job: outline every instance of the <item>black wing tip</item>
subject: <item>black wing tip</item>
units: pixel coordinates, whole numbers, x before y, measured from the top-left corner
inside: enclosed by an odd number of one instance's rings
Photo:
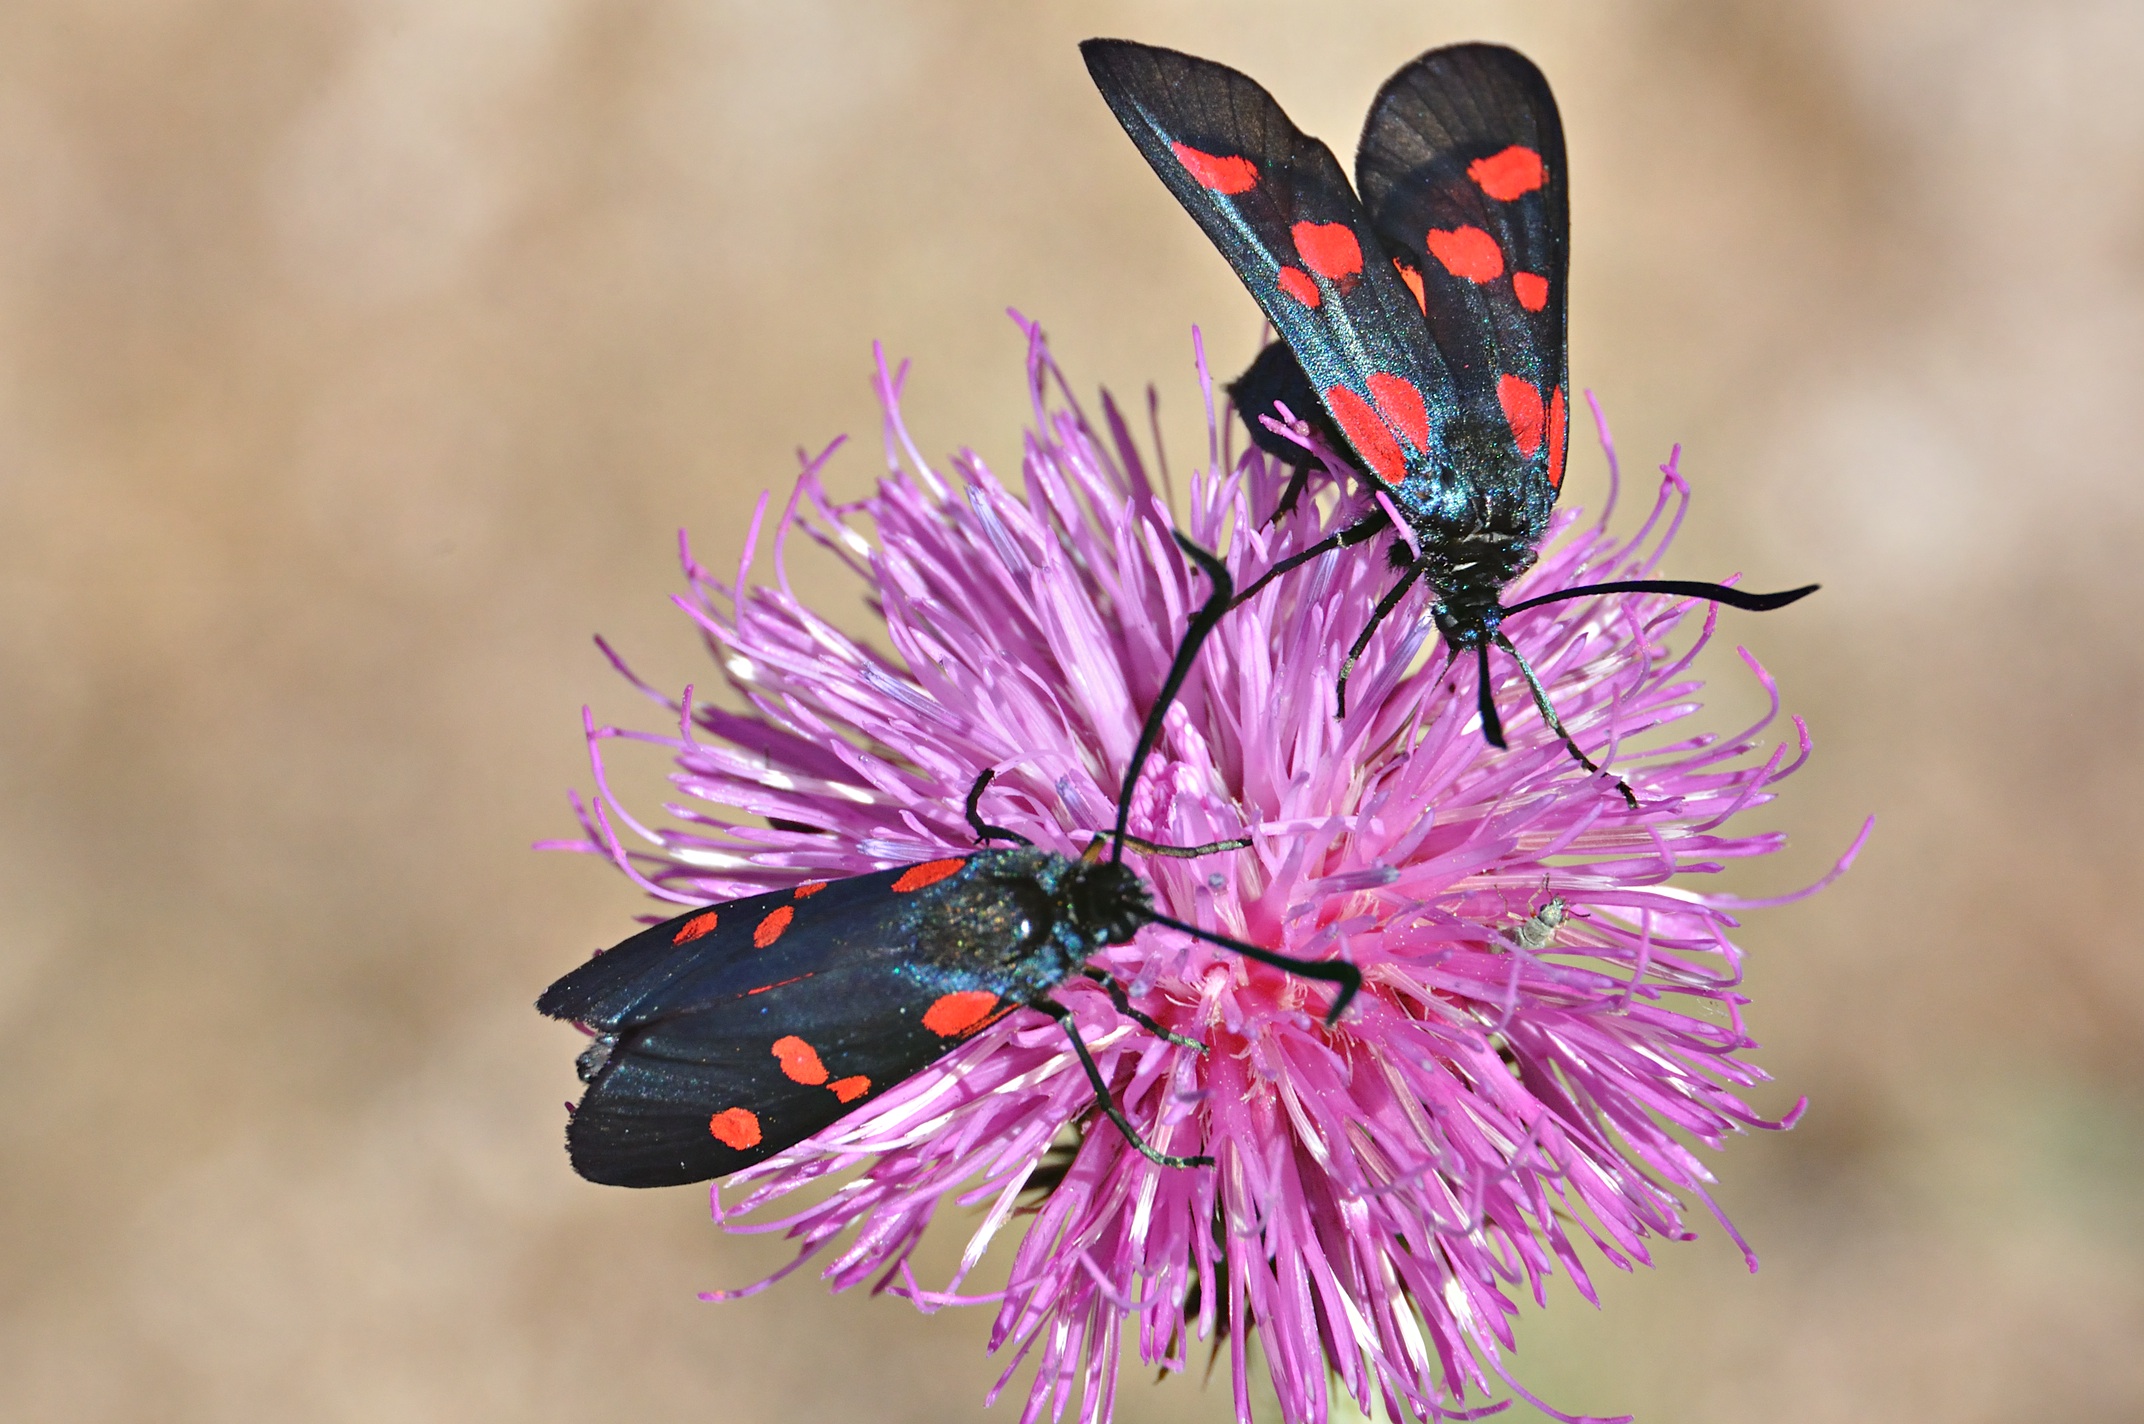
[[[1537,81],[1546,89],[1546,78],[1539,66],[1525,53],[1509,45],[1487,41],[1466,41],[1433,48],[1424,52],[1398,72],[1404,74],[1418,66],[1460,63],[1496,66],[1522,80]]]
[[[1419,58],[1428,59],[1439,56],[1492,58],[1499,61],[1517,60],[1528,68],[1538,71],[1538,66],[1522,51],[1512,46],[1498,42],[1477,40],[1458,42],[1433,48],[1423,53]]]
[[[713,1180],[715,1172],[682,1164],[661,1163],[653,1164],[620,1160],[599,1152],[575,1152],[570,1135],[568,1141],[569,1160],[577,1175],[594,1185],[635,1189],[649,1189],[687,1185]]]
[[[1094,37],[1079,42],[1079,49],[1091,77],[1099,84],[1106,79],[1115,80],[1124,62],[1139,56],[1158,53],[1168,53],[1134,41],[1105,37]]]
[[[1469,41],[1428,49],[1395,71],[1379,89],[1366,117],[1365,132],[1374,124],[1381,109],[1426,77],[1433,76],[1438,90],[1471,89],[1475,80],[1493,79],[1520,89],[1538,112],[1544,128],[1542,138],[1555,150],[1556,166],[1561,171],[1563,141],[1560,115],[1553,89],[1540,67],[1524,53],[1507,45],[1483,41]]]
[[[1133,40],[1103,36],[1096,36],[1078,42],[1081,52],[1092,63],[1098,59],[1138,55],[1194,59],[1198,58],[1181,51]]]
[[[686,1185],[715,1179],[723,1170],[683,1145],[688,1135],[694,1148],[706,1139],[704,1133],[689,1133],[679,1124],[669,1133],[656,1133],[676,1144],[665,1150],[619,1122],[615,1111],[607,1111],[594,1085],[568,1121],[564,1139],[570,1164],[578,1175],[595,1185],[644,1189]]]
[[[619,1005],[634,1002],[629,989],[650,966],[651,959],[660,963],[660,951],[671,948],[666,936],[656,935],[659,948],[653,956],[643,938],[664,926],[651,926],[613,946],[596,950],[588,959],[558,978],[536,999],[536,1011],[554,1019],[587,1024],[604,1029],[616,1028],[623,1011]]]
[[[592,999],[579,982],[583,973],[590,965],[584,964],[553,982],[535,1001],[535,1008],[540,1014],[553,1019],[572,1022],[582,1022]]]
[[[598,1152],[575,1153],[569,1136],[568,1147],[569,1160],[577,1175],[594,1185],[635,1189],[650,1189],[688,1185],[713,1180],[717,1174],[711,1170],[667,1162],[652,1164],[617,1159]]]
[[[1104,91],[1131,86],[1134,82],[1157,83],[1169,90],[1202,77],[1255,84],[1248,76],[1226,64],[1180,50],[1119,38],[1095,37],[1081,41],[1079,47],[1091,77]],[[1132,66],[1144,64],[1149,72],[1136,81]]]

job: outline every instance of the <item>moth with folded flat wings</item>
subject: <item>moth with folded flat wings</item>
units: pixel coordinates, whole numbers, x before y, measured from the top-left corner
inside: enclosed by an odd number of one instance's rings
[[[1360,970],[1343,959],[1308,961],[1215,933],[1163,913],[1123,852],[1192,857],[1248,847],[1249,837],[1194,847],[1164,847],[1127,833],[1132,794],[1200,647],[1230,605],[1234,586],[1223,563],[1178,534],[1178,541],[1213,587],[1191,619],[1129,760],[1112,833],[1075,859],[982,820],[981,799],[994,777],[988,768],[973,782],[964,812],[978,843],[1012,843],[698,907],[635,934],[553,982],[536,1003],[541,1014],[582,1024],[594,1037],[577,1062],[586,1090],[566,1129],[571,1164],[592,1182],[631,1187],[670,1186],[727,1175],[794,1146],[879,1098],[1006,1015],[1027,1007],[1059,1020],[1094,1091],[1096,1106],[1140,1153],[1164,1167],[1211,1166],[1210,1156],[1163,1154],[1144,1139],[1117,1103],[1056,989],[1076,976],[1095,980],[1127,1018],[1183,1047],[1202,1048],[1142,1013],[1091,956],[1161,926],[1301,977],[1333,984],[1327,1022],[1337,1020],[1361,985]]]

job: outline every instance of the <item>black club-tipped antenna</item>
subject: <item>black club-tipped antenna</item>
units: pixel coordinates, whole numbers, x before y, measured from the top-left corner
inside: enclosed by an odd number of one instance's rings
[[[1145,763],[1157,745],[1168,709],[1181,689],[1199,649],[1234,600],[1233,580],[1220,560],[1178,531],[1172,531],[1180,548],[1205,571],[1213,587],[1208,599],[1190,620],[1163,685],[1146,720],[1126,772],[1112,836],[1111,861],[1121,861],[1124,846],[1136,838],[1127,837],[1127,826],[1132,795]],[[1148,910],[1145,919],[1303,977],[1333,983],[1339,988],[1324,1018],[1328,1025],[1335,1022],[1361,987],[1360,969],[1349,962],[1304,960],[1198,928],[1192,924]],[[1233,843],[1223,842],[1210,848],[1233,848]],[[1195,854],[1209,847],[1188,848]]]
[[[1127,768],[1118,803],[1112,838],[1111,861],[1120,863],[1125,842],[1132,795],[1147,760],[1158,743],[1167,713],[1184,683],[1201,645],[1228,609],[1233,598],[1234,584],[1223,562],[1175,529],[1171,531],[1178,545],[1206,573],[1214,588],[1208,599],[1191,618],[1162,687],[1146,719]]]
[[[1584,596],[1631,592],[1650,592],[1692,597],[1723,604],[1745,611],[1769,611],[1786,606],[1818,590],[1821,585],[1813,584],[1786,591],[1758,594],[1713,582],[1666,579],[1634,579],[1612,581],[1570,588],[1520,601],[1501,610],[1505,616],[1536,607]]]

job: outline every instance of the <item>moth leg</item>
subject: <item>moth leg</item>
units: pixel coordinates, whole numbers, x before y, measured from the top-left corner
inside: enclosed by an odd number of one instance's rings
[[[1346,686],[1354,667],[1377,628],[1399,603],[1422,573],[1423,563],[1409,563],[1406,571],[1376,606],[1371,618],[1351,647],[1341,667],[1336,686],[1336,718],[1344,718],[1346,714]]]
[[[1120,1013],[1136,1022],[1158,1037],[1178,1046],[1193,1049],[1202,1053],[1206,1051],[1206,1045],[1200,1041],[1171,1031],[1132,1005],[1125,990],[1108,971],[1093,965],[1085,965],[1082,971],[1102,987]]]
[[[1546,724],[1559,738],[1573,757],[1590,772],[1597,775],[1606,774],[1579,747],[1560,721],[1534,671],[1507,636],[1500,631],[1494,635],[1494,642],[1513,657],[1530,689],[1534,701]],[[1639,801],[1626,781],[1617,776],[1616,787],[1632,811],[1639,810]],[[1487,685],[1486,648],[1484,648],[1483,674],[1485,689]]]
[[[1490,745],[1500,750],[1506,749],[1508,745],[1495,701],[1488,658],[1488,644],[1476,644],[1478,667],[1478,710],[1485,739]]]
[[[1146,1142],[1118,1107],[1090,1052],[1079,1035],[1070,1009],[1046,998],[1033,1005],[1057,1020],[1065,1030],[1086,1073],[1097,1094],[1097,1105],[1120,1130],[1130,1144],[1149,1160],[1160,1166],[1178,1168],[1214,1165],[1214,1158],[1202,1155],[1181,1157],[1163,1153]]]
[[[1338,990],[1324,1020],[1328,1028],[1336,1023],[1362,985],[1361,971],[1355,964],[1342,960],[1318,961],[1297,958],[1201,929],[1195,925],[1149,910],[1146,915],[1150,921],[1231,950],[1244,956],[1306,978],[1321,980],[1336,985]]]
[[[1185,847],[1161,845],[1127,833],[1123,844],[1132,849],[1146,854],[1177,858],[1195,858],[1220,852],[1248,848],[1254,843],[1249,836]]]
[[[1121,838],[1122,844],[1143,853],[1173,858],[1195,858],[1215,853],[1248,848],[1254,843],[1249,836],[1188,847],[1162,845],[1127,833]],[[1102,848],[1109,843],[1110,838],[1098,833],[1081,855],[1082,863],[1095,863],[1100,857]]]
[[[1269,529],[1293,511],[1306,486],[1310,473],[1310,465],[1307,461],[1296,466],[1279,502],[1262,526]]]
[[[1277,562],[1233,600],[1232,607],[1247,601],[1275,577],[1333,550],[1352,546],[1372,539],[1389,526],[1389,518],[1381,506],[1360,520],[1311,546]]]
[[[981,819],[979,808],[980,798],[995,776],[994,770],[986,767],[977,777],[967,796],[965,806],[965,818],[974,830],[978,845],[993,840],[1002,840],[1025,846],[1032,846],[1032,840],[1007,829],[990,825]]]

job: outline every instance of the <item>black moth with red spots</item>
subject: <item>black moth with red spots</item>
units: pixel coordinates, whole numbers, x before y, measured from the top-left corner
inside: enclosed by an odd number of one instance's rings
[[[556,981],[536,1003],[545,1015],[581,1023],[597,1036],[579,1061],[586,1090],[567,1127],[567,1146],[575,1170],[596,1183],[634,1187],[677,1185],[726,1175],[797,1144],[899,1084],[1006,1014],[1026,1006],[1060,1019],[1106,1113],[1138,1149],[1164,1166],[1202,1165],[1210,1158],[1159,1154],[1127,1122],[1053,989],[1083,973],[1098,978],[1127,1018],[1166,1034],[1086,961],[1105,946],[1127,943],[1147,924],[1167,926],[1296,974],[1338,985],[1327,1018],[1336,1018],[1360,985],[1359,971],[1345,962],[1304,962],[1199,929],[1157,912],[1145,883],[1121,859],[1123,847],[1179,854],[1126,835],[1129,796],[1200,644],[1231,602],[1232,583],[1220,562],[1185,542],[1215,587],[1190,624],[1128,766],[1109,860],[1072,857],[1027,845],[982,850],[698,908],[640,932]],[[987,771],[969,794],[967,814],[979,840],[1021,838],[983,823],[978,811]],[[1241,848],[1235,840],[1190,853]]]
[[[1260,447],[1300,465],[1304,449],[1267,427],[1278,400],[1353,458],[1405,522],[1419,555],[1394,548],[1406,568],[1350,651],[1339,680],[1343,716],[1347,675],[1380,620],[1425,576],[1437,596],[1431,612],[1451,653],[1477,652],[1484,736],[1504,745],[1487,669],[1492,643],[1518,660],[1545,720],[1582,764],[1593,766],[1563,730],[1533,673],[1500,629],[1507,614],[1586,593],[1676,592],[1758,611],[1785,605],[1815,588],[1755,596],[1718,584],[1673,580],[1620,580],[1503,606],[1500,591],[1533,564],[1564,477],[1570,407],[1566,351],[1569,197],[1564,139],[1555,100],[1540,70],[1515,50],[1482,43],[1429,50],[1391,76],[1372,103],[1358,150],[1354,188],[1325,144],[1300,132],[1263,87],[1235,69],[1174,51],[1101,38],[1081,45],[1092,79],[1142,153],[1235,269],[1281,336],[1230,389]],[[1310,558],[1375,537],[1390,525],[1383,510],[1273,567],[1244,593]]]
[[[568,1149],[582,1176],[616,1185],[665,1185],[722,1176],[812,1135],[899,1082],[1018,1005],[1038,998],[1074,973],[1097,948],[1129,939],[1142,921],[1128,916],[1146,894],[1128,868],[1108,863],[1087,866],[1031,849],[989,849],[967,856],[801,887],[693,911],[635,935],[557,981],[537,1003],[543,1014],[584,1023],[600,1034],[585,1056],[589,1090],[569,1123]]]

